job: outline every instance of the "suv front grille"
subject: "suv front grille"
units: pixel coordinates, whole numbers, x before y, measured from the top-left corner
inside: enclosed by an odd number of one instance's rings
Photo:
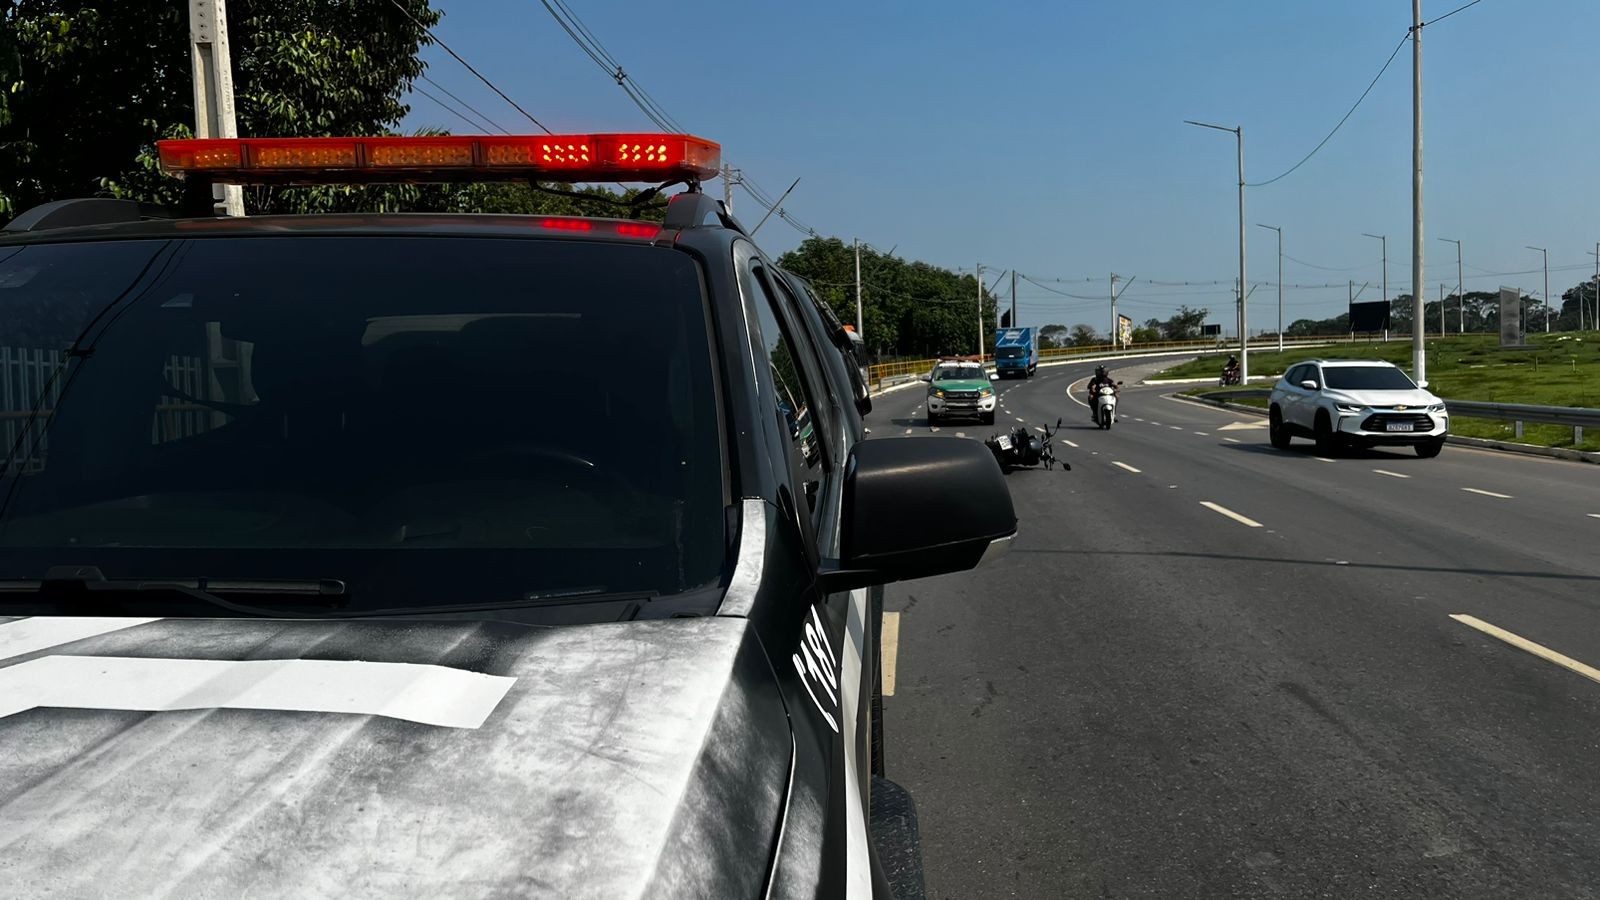
[[[1361,423],[1361,429],[1365,431],[1382,432],[1388,431],[1388,422],[1411,422],[1415,431],[1429,432],[1435,426],[1433,421],[1427,414],[1395,413],[1375,414],[1368,417]]]
[[[978,399],[979,395],[978,391],[947,391],[946,394],[947,399],[960,400],[973,400]]]

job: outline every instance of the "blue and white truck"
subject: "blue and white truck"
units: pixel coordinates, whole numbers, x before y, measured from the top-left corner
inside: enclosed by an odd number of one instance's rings
[[[997,374],[1000,378],[1015,377],[1027,378],[1036,371],[1039,360],[1037,329],[1030,327],[1000,329],[996,335],[995,361]]]

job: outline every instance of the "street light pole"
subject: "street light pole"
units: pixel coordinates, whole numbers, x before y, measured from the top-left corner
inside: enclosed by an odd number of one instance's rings
[[[1276,231],[1278,240],[1278,338],[1278,353],[1284,352],[1283,303],[1283,236],[1281,227],[1261,224],[1257,226]]]
[[[1422,298],[1424,287],[1424,230],[1423,147],[1422,0],[1413,0],[1413,19],[1411,33],[1413,45],[1413,201],[1412,295],[1414,305],[1413,350],[1413,379],[1419,387],[1427,387],[1426,358],[1422,311]]]
[[[857,318],[856,327],[857,334],[864,341],[862,293],[861,282],[861,259],[859,238],[855,238],[854,243],[855,269],[855,294]]]
[[[1457,289],[1459,320],[1459,332],[1464,334],[1465,324],[1464,291],[1462,273],[1462,245],[1460,240],[1440,238],[1441,241],[1456,244],[1458,252],[1458,280]]]
[[[983,288],[982,281],[983,265],[979,262],[976,267],[975,279],[977,286],[977,354],[981,363],[983,358],[983,314],[982,310]]]
[[[1244,158],[1243,154],[1242,125],[1231,128],[1189,120],[1185,120],[1186,124],[1232,133],[1236,137],[1238,174],[1239,244],[1239,262],[1237,320],[1239,330],[1241,383],[1248,383],[1249,370],[1247,336],[1248,332],[1247,305],[1246,239]]]
[[[1390,302],[1387,281],[1387,262],[1386,235],[1376,235],[1363,233],[1363,235],[1371,238],[1378,239],[1382,242],[1382,263],[1383,271],[1382,275],[1383,295],[1384,302]],[[1388,329],[1386,326],[1385,331],[1385,342],[1388,338]]]
[[[1548,253],[1547,249],[1538,247],[1526,246],[1527,249],[1539,251],[1543,254],[1543,279],[1544,289],[1543,298],[1546,309],[1546,333],[1550,332],[1550,305],[1551,299],[1549,294],[1548,277]]]

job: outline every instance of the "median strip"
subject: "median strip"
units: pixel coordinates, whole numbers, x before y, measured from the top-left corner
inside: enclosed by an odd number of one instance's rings
[[[1262,528],[1262,524],[1211,501],[1201,501],[1200,505],[1225,516],[1251,528]]]
[[[1473,488],[1463,486],[1462,491],[1502,499],[1514,499],[1511,495]]]
[[[1568,669],[1593,681],[1600,682],[1600,671],[1551,649],[1469,615],[1459,614],[1451,614],[1451,619],[1534,655]]]
[[[1138,474],[1142,472],[1142,470],[1119,461],[1114,461],[1112,464],[1132,473]]]

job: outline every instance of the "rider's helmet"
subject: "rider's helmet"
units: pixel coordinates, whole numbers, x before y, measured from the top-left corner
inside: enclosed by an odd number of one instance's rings
[[[1095,370],[1095,374],[1097,378],[1105,378],[1107,373],[1105,368],[1102,364],[1102,366],[1097,366]]]
[[[1236,365],[1238,361],[1236,356],[1230,355],[1228,362],[1229,366]]]

